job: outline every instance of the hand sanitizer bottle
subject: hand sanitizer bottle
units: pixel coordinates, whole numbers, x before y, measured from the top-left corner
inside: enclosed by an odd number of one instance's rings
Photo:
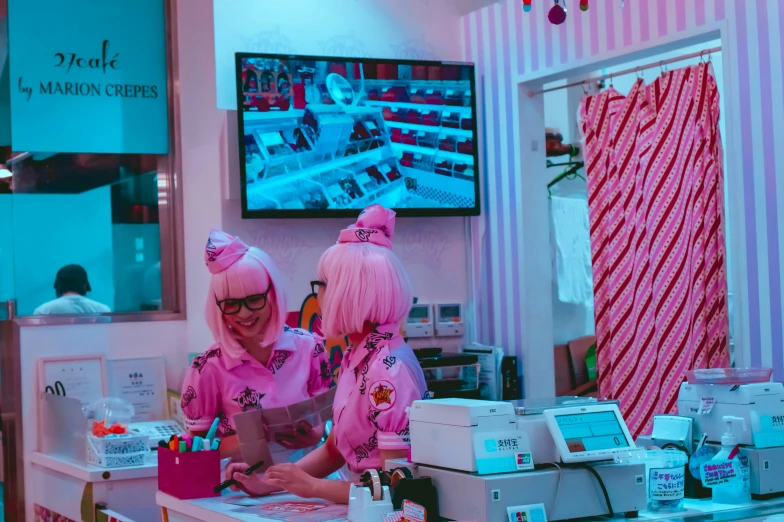
[[[724,504],[742,504],[751,502],[748,459],[739,455],[738,437],[733,433],[735,427],[739,422],[745,432],[747,428],[743,418],[725,415],[722,419],[726,426],[726,431],[721,440],[721,449],[711,461],[731,461],[733,468],[739,479],[723,486],[714,487],[712,492],[713,502]]]

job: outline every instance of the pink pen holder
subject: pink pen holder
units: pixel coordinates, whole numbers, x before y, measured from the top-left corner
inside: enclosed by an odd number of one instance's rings
[[[215,497],[221,496],[214,492],[214,488],[221,483],[220,454],[219,450],[180,453],[159,447],[158,454],[158,489],[162,492],[182,500]]]

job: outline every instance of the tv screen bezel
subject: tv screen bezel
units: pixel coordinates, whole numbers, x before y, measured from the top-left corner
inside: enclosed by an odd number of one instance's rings
[[[438,66],[451,65],[471,67],[470,83],[472,106],[472,132],[474,164],[475,206],[471,208],[410,208],[394,209],[398,217],[464,217],[481,215],[480,188],[480,158],[479,151],[476,88],[476,68],[473,62],[438,61],[422,60],[346,57],[266,53],[236,52],[235,57],[236,94],[237,98],[238,149],[240,169],[242,219],[326,218],[335,218],[356,217],[363,209],[320,209],[316,210],[290,209],[267,209],[251,210],[247,208],[247,191],[245,157],[243,95],[242,88],[242,60],[249,58],[263,58],[283,60],[333,61],[420,66]]]

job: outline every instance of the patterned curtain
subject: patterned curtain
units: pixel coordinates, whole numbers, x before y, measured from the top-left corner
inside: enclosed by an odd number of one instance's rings
[[[612,88],[584,98],[579,108],[587,174],[595,303],[598,379],[600,395],[618,400],[633,436],[649,432],[654,414],[675,413],[678,390],[688,369],[728,366],[729,362],[729,338],[724,225],[722,149],[719,131],[719,98],[710,64],[702,64],[665,73],[648,86],[639,79],[626,97]]]

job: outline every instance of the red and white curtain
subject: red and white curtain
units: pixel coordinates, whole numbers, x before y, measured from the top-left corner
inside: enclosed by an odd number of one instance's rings
[[[722,147],[719,131],[719,97],[709,62],[665,73],[648,86],[640,79],[626,96],[611,87],[596,95],[586,96],[579,107],[587,176],[595,302],[599,394],[620,401],[621,409],[633,435],[650,432],[654,414],[675,412],[678,390],[688,369],[728,366],[729,362],[729,337],[724,225]]]

